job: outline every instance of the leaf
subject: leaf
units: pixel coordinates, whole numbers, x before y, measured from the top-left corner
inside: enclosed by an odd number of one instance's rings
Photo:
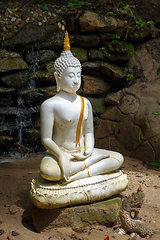
[[[74,7],[75,4],[71,2],[69,2],[68,5],[68,7]]]
[[[155,185],[154,187],[156,188],[160,188],[160,186]]]
[[[160,165],[159,161],[150,161],[149,163],[151,166],[159,168],[160,166]]]
[[[160,115],[160,110],[156,110],[158,111],[152,112],[153,115]]]
[[[84,5],[84,1],[80,1],[79,4],[80,5]]]
[[[149,21],[146,23],[151,24],[155,24],[155,22],[153,21]]]
[[[112,12],[107,12],[107,14],[112,15],[118,15],[116,13]]]
[[[100,50],[105,50],[105,47],[101,47]]]

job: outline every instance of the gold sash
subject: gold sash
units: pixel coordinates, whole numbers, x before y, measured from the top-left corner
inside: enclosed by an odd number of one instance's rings
[[[81,100],[81,107],[79,119],[77,126],[76,135],[76,148],[78,144],[80,147],[80,139],[81,127],[84,114],[84,101],[83,97],[79,96]]]

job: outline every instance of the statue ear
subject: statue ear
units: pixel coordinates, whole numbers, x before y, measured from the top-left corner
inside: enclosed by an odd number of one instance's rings
[[[57,86],[57,92],[61,91],[60,90],[60,85],[59,81],[60,81],[57,73],[55,71],[54,74]]]

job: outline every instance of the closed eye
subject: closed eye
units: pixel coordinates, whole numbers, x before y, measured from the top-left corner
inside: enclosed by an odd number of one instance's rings
[[[71,72],[67,75],[71,78],[72,78],[76,75],[72,72]]]
[[[81,72],[78,72],[77,75],[79,77],[81,77]]]

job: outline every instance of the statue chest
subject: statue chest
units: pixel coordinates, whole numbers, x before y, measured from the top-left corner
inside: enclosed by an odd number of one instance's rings
[[[54,118],[55,119],[54,124],[58,126],[60,128],[70,128],[75,126],[76,127],[78,123],[80,115],[81,108],[80,104],[79,106],[74,105],[70,105],[69,109],[67,106],[63,105],[60,108],[55,111]],[[84,111],[84,113],[82,123],[86,120],[88,115],[88,111],[87,106],[85,106]]]

